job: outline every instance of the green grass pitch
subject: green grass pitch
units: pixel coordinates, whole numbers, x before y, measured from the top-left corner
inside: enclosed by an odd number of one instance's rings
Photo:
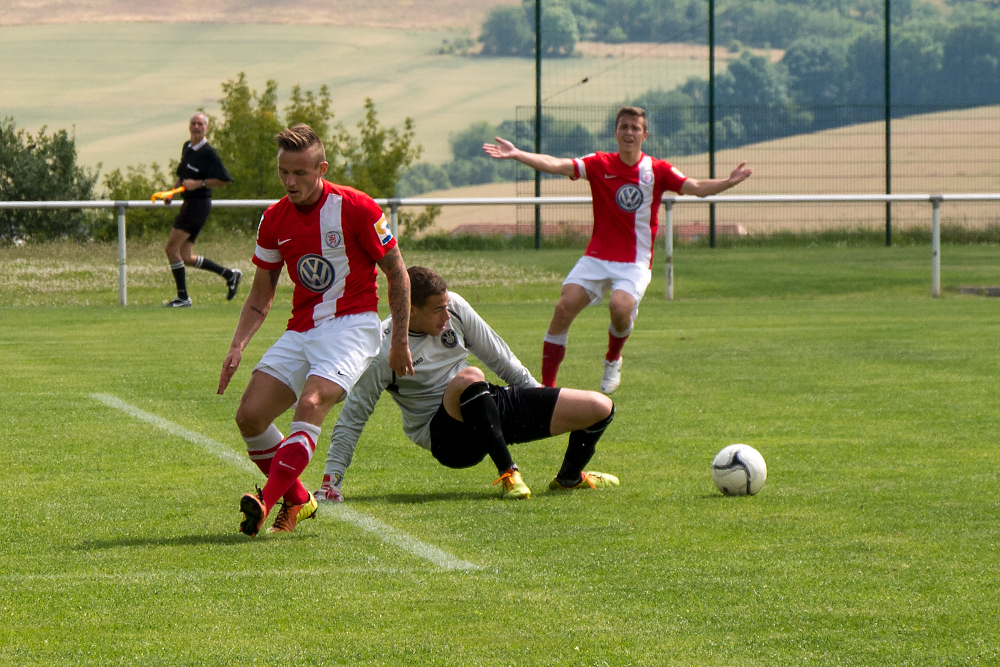
[[[237,533],[239,496],[262,478],[245,466],[233,415],[253,363],[285,326],[290,294],[285,280],[272,315],[245,354],[245,363],[225,397],[215,395],[218,372],[238,317],[239,303],[226,303],[218,277],[198,272],[190,280],[196,308],[173,312],[156,307],[170,292],[170,276],[158,248],[130,248],[130,307],[116,306],[115,248],[59,246],[0,250],[0,373],[3,528],[0,532],[0,665],[986,665],[1000,662],[997,401],[1000,385],[998,301],[957,294],[957,284],[1000,284],[996,247],[946,247],[943,253],[945,297],[930,298],[929,248],[677,250],[677,301],[663,301],[660,263],[626,352],[616,417],[590,467],[621,476],[618,490],[553,494],[545,491],[566,447],[562,438],[513,447],[514,455],[534,493],[529,501],[500,501],[488,463],[465,471],[448,471],[403,436],[395,406],[384,398],[361,441],[344,487],[349,513],[326,507],[289,536],[248,539]],[[561,278],[579,253],[571,250],[515,253],[410,253],[407,261],[437,267],[501,334],[530,369],[538,372],[541,343]],[[712,487],[709,466],[717,450],[738,441],[760,449],[768,464],[768,483],[755,498],[725,498]],[[606,337],[606,309],[594,308],[575,323],[560,381],[567,386],[596,389]],[[247,268],[248,244],[204,244],[205,255]],[[304,477],[314,489],[323,469],[321,450]],[[96,394],[111,396],[135,410],[129,413],[104,404]]]

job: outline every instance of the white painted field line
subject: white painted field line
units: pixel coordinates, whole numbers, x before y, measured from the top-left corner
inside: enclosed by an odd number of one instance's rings
[[[478,570],[479,566],[457,558],[438,548],[423,542],[374,518],[340,504],[334,504],[329,513],[338,519],[353,524],[374,535],[384,542],[397,546],[446,570]],[[247,472],[253,472],[257,470],[254,464],[225,445],[174,423],[133,406],[110,394],[93,393],[91,397],[109,407],[116,409],[202,447],[207,451],[226,462],[235,464]],[[325,504],[324,509],[331,505]]]
[[[144,411],[121,400],[113,395],[95,393],[90,396],[109,407],[116,409],[136,418],[151,424],[174,435],[193,443],[202,446],[205,450],[226,462],[234,464],[248,472],[258,471],[256,467],[248,458],[241,456],[225,445],[160,417]]]
[[[351,523],[379,537],[382,541],[395,545],[420,557],[430,561],[442,569],[451,570],[478,570],[479,566],[457,558],[435,547],[422,542],[410,536],[406,533],[381,522],[374,518],[354,510],[338,502],[334,507],[334,513],[339,515],[338,518]]]

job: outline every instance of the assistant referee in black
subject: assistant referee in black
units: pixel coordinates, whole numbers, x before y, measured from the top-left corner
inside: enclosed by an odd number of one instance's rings
[[[227,283],[227,300],[232,300],[236,294],[242,277],[241,270],[226,268],[202,256],[192,255],[194,242],[207,221],[211,208],[212,188],[230,184],[232,179],[213,147],[207,142],[206,135],[208,127],[207,115],[197,111],[191,118],[189,123],[190,141],[185,142],[176,172],[177,176],[175,187],[184,186],[183,203],[173,225],[165,250],[176,283],[177,297],[171,301],[165,302],[163,306],[172,308],[190,307],[192,302],[187,292],[185,266],[191,266],[219,274]]]

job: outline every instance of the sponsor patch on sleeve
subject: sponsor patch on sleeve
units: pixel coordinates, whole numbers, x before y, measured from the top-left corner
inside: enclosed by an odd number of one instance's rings
[[[381,245],[385,246],[388,243],[394,238],[392,233],[389,227],[389,223],[383,214],[374,226],[375,230],[379,238]]]
[[[676,176],[681,179],[685,179],[686,177],[682,172],[675,167],[671,165],[671,170],[675,176]]]

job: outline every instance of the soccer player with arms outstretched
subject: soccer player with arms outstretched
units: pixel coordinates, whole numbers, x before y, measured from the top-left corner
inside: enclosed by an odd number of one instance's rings
[[[623,346],[632,331],[639,304],[651,279],[653,246],[658,226],[658,213],[663,193],[668,190],[684,195],[709,196],[725,191],[750,177],[753,171],[743,162],[725,179],[695,180],[687,177],[669,163],[643,154],[642,143],[649,137],[645,111],[637,107],[623,107],[616,113],[615,138],[619,147],[619,153],[596,153],[574,159],[524,152],[505,139],[496,138],[497,144],[483,144],[484,152],[495,159],[514,159],[534,169],[547,173],[588,179],[592,192],[594,221],[593,234],[584,255],[567,276],[543,343],[542,384],[549,387],[555,386],[559,366],[565,356],[569,329],[576,316],[588,305],[600,305],[605,292],[610,291],[609,306],[610,314],[609,341],[600,388],[607,395],[620,385]]]
[[[300,124],[278,133],[278,173],[287,195],[266,210],[261,219],[253,261],[257,269],[220,376],[218,393],[222,395],[240,364],[243,350],[263,323],[272,304],[283,265],[294,283],[292,314],[286,331],[267,351],[254,369],[235,417],[251,459],[268,478],[264,488],[244,495],[239,504],[244,517],[239,531],[255,537],[272,508],[284,498],[270,532],[291,532],[299,521],[313,516],[318,504],[299,479],[313,455],[328,410],[344,398],[381,348],[381,329],[377,309],[376,265],[382,269],[389,282],[388,299],[392,316],[402,323],[401,333],[390,338],[386,357],[393,372],[402,377],[414,373],[405,330],[409,315],[409,279],[398,248],[381,209],[367,194],[323,180],[328,167],[323,145],[311,128]],[[272,422],[294,404],[295,408],[288,437],[284,437]]]
[[[488,456],[496,466],[505,499],[526,499],[531,494],[512,458],[507,444],[533,441],[570,432],[569,442],[561,467],[549,486],[551,490],[587,489],[619,485],[614,475],[583,470],[596,451],[596,444],[614,417],[613,401],[597,392],[540,387],[505,343],[461,296],[449,291],[443,278],[425,267],[410,267],[411,303],[408,327],[393,316],[382,323],[385,338],[407,331],[414,360],[414,377],[401,377],[392,368],[384,349],[370,364],[345,402],[332,434],[322,485],[315,495],[320,501],[342,501],[341,485],[358,440],[382,392],[387,390],[402,411],[404,433],[448,468],[472,467]],[[507,387],[488,383],[482,370],[468,363],[470,352],[507,383]]]

